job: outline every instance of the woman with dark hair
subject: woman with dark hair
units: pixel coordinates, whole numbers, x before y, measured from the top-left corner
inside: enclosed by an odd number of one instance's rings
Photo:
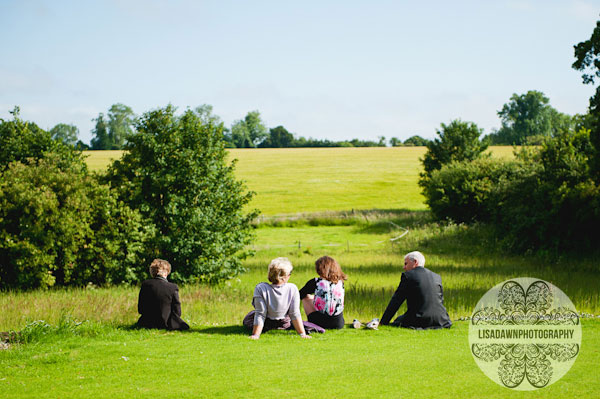
[[[308,321],[326,329],[340,329],[344,327],[343,309],[344,309],[344,281],[348,278],[342,271],[340,265],[332,258],[328,256],[323,256],[315,262],[316,271],[319,277],[309,280],[300,291],[300,296]]]

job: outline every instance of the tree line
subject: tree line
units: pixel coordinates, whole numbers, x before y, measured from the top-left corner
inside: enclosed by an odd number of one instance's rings
[[[500,119],[501,127],[484,136],[483,141],[489,145],[540,145],[545,138],[558,136],[561,131],[578,129],[589,124],[589,114],[572,116],[558,111],[550,105],[550,100],[543,92],[531,90],[523,94],[513,94],[510,99],[497,113]],[[348,147],[425,146],[432,141],[417,135],[411,136],[403,141],[395,136],[388,139],[380,135],[376,141],[372,140],[351,139],[338,141],[325,139],[306,138],[289,132],[282,124],[268,129],[258,110],[247,112],[244,118],[234,121],[230,127],[223,127],[223,139],[227,148],[287,148],[310,147]],[[99,150],[118,150],[123,149],[129,135],[134,132],[137,116],[129,106],[119,103],[111,106],[106,114],[101,113],[94,119],[95,125],[92,131],[92,139],[89,146],[77,139],[79,132],[76,126],[62,123],[57,125],[50,130],[52,137],[82,149]],[[213,114],[212,106],[204,104],[194,110],[200,115],[210,115],[216,123],[223,123],[219,117]]]

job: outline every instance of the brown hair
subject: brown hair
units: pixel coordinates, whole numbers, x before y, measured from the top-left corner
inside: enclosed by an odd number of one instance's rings
[[[347,276],[343,273],[339,264],[332,258],[328,256],[324,256],[316,260],[315,265],[317,274],[324,279],[333,282],[331,283],[336,283],[341,280],[346,280]]]
[[[165,260],[161,259],[154,259],[149,268],[150,273],[153,278],[157,276],[161,271],[166,271],[168,276],[169,273],[170,275],[171,270],[171,266],[169,262]]]

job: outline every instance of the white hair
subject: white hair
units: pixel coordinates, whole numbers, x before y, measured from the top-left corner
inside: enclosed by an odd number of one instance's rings
[[[284,257],[278,257],[271,261],[268,267],[268,278],[271,283],[275,284],[279,284],[283,282],[283,278],[291,273],[293,268],[292,264],[288,258]]]
[[[417,266],[424,267],[425,263],[425,258],[423,254],[421,252],[417,251],[413,251],[405,255],[404,259],[410,259],[416,262]]]

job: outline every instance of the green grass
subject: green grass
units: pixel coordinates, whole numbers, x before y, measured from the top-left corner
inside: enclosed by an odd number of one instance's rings
[[[0,390],[3,398],[35,398],[39,397],[88,398],[106,397],[117,398],[167,397],[180,398],[330,397],[335,398],[419,397],[436,398],[528,398],[533,396],[544,398],[595,398],[600,389],[600,383],[593,371],[600,362],[600,320],[584,320],[582,349],[572,369],[555,384],[534,392],[520,392],[501,387],[490,380],[479,370],[468,349],[468,322],[458,322],[448,331],[413,331],[383,326],[379,331],[353,330],[329,331],[310,340],[302,340],[291,332],[268,332],[258,341],[250,341],[241,327],[204,327],[183,333],[97,328],[81,325],[82,333],[70,332],[52,334],[44,341],[0,352]]]
[[[236,176],[246,182],[248,188],[258,193],[250,205],[261,210],[263,215],[307,213],[330,211],[349,211],[353,209],[400,209],[425,210],[426,206],[417,183],[422,166],[420,160],[426,152],[426,147],[406,147],[376,148],[314,148],[262,149],[230,149],[230,157],[237,160]],[[87,161],[91,170],[100,171],[107,167],[110,160],[120,156],[120,151],[87,151]],[[493,147],[490,151],[497,157],[511,157],[513,147]]]

